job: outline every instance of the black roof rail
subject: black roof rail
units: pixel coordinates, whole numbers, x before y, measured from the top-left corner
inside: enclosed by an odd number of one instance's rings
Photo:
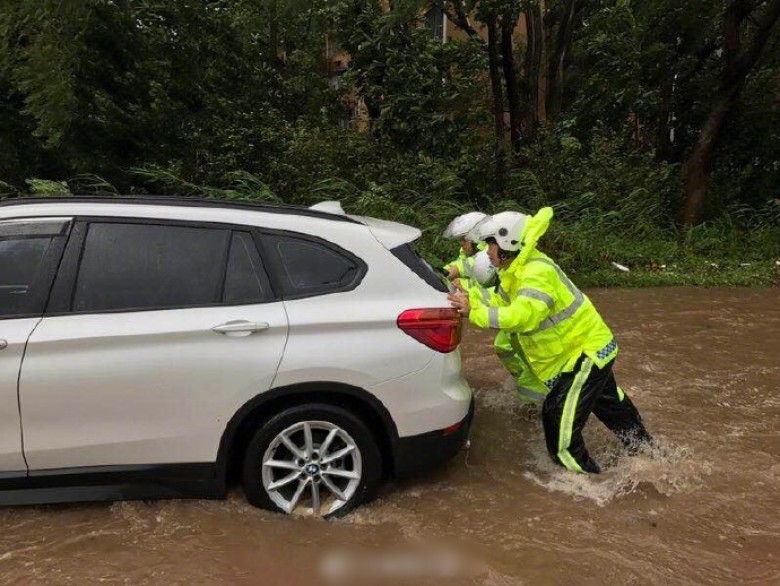
[[[16,205],[55,203],[108,203],[150,205],[161,205],[191,207],[208,207],[232,209],[244,209],[269,213],[295,215],[311,217],[334,221],[360,224],[360,222],[344,215],[330,213],[296,205],[261,202],[228,200],[185,196],[85,196],[76,196],[40,197],[13,197],[0,200],[0,207]]]

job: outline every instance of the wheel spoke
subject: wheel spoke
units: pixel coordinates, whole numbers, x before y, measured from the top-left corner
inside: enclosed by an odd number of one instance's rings
[[[289,484],[300,477],[300,471],[294,471],[283,478],[279,480],[268,485],[268,490],[274,491],[280,488]]]
[[[320,447],[320,451],[321,457],[325,458],[324,457],[332,442],[338,434],[338,429],[334,427],[329,433],[325,440]]]
[[[312,457],[313,452],[313,442],[311,425],[307,421],[304,424],[305,451],[305,456],[307,459]]]
[[[300,467],[296,463],[292,461],[274,460],[270,460],[263,463],[263,465],[272,468],[292,470],[300,471]]]
[[[334,476],[342,478],[353,479],[358,479],[361,477],[357,472],[330,468],[329,469],[321,471],[321,474]]]
[[[354,451],[355,447],[354,445],[350,445],[335,453],[330,455],[322,460],[322,464],[328,464],[333,461],[343,457],[350,453],[350,452]]]
[[[287,513],[292,513],[296,507],[304,490],[310,479],[301,479],[297,488],[293,496],[289,502],[287,508]]]
[[[297,458],[305,459],[305,454],[301,451],[299,447],[295,445],[293,441],[285,434],[282,434],[280,437],[282,442],[293,454]]]
[[[331,493],[335,496],[340,500],[344,501],[348,500],[346,496],[330,479],[323,475],[321,478],[323,483]]]
[[[320,499],[320,491],[318,483],[314,481],[311,482],[312,500],[312,511],[315,516],[320,516],[320,508],[321,504]]]

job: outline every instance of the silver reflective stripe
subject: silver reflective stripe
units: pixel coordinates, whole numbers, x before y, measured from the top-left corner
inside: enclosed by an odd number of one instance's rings
[[[497,293],[504,301],[508,303],[510,300],[509,295],[499,286],[496,291]]]
[[[498,311],[498,307],[490,307],[489,310],[489,327],[496,329],[499,329]]]
[[[490,304],[490,293],[487,289],[483,289],[481,292],[481,299],[483,304],[488,305]]]
[[[582,468],[569,451],[573,429],[573,424],[580,398],[580,394],[589,376],[593,366],[593,362],[586,357],[566,394],[561,419],[559,424],[558,455],[561,462],[567,469],[578,472],[583,472]]]
[[[545,293],[539,290],[530,288],[523,288],[518,291],[517,295],[519,296],[528,297],[545,303],[551,310],[554,305],[554,301],[552,297]]]
[[[559,267],[552,262],[546,259],[533,259],[528,262],[541,262],[554,268],[560,280],[572,295],[574,299],[568,307],[560,312],[546,319],[535,329],[531,331],[522,333],[519,335],[529,336],[550,328],[569,318],[583,305],[585,298],[581,291],[572,283]]]

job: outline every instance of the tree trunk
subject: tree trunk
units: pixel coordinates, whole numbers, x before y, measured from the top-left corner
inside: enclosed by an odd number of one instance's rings
[[[734,88],[727,94],[719,95],[718,99],[701,131],[696,144],[691,154],[684,164],[682,168],[685,197],[681,214],[681,222],[684,226],[689,228],[698,223],[709,186],[710,166],[715,143],[727,119],[729,113],[739,93],[739,88]]]
[[[509,115],[510,139],[514,151],[519,152],[522,137],[521,128],[521,109],[519,99],[518,84],[514,60],[514,49],[512,36],[515,26],[515,19],[506,14],[501,27],[501,52],[504,78],[506,85],[507,103]]]
[[[268,25],[269,27],[269,43],[270,49],[269,54],[273,64],[280,65],[282,61],[279,44],[279,32],[278,11],[277,0],[271,0],[268,5],[269,15]]]
[[[574,27],[575,13],[577,5],[576,0],[566,0],[558,27],[555,44],[549,65],[548,74],[547,115],[549,119],[554,120],[560,112],[562,107],[562,99],[564,84],[564,66],[567,54],[570,47]]]
[[[493,109],[495,140],[495,163],[496,167],[495,184],[495,190],[497,194],[504,194],[505,180],[504,117],[503,90],[501,76],[497,25],[496,18],[494,17],[487,22],[489,67],[493,104]]]
[[[536,119],[542,123],[546,123],[547,119],[547,112],[546,108],[547,102],[548,88],[546,71],[547,61],[547,43],[543,17],[545,13],[545,0],[539,0],[536,10],[538,21],[538,45],[537,70],[536,74],[538,81],[537,112]]]
[[[527,105],[525,125],[527,134],[532,136],[537,129],[539,121],[543,120],[544,106],[540,102],[540,96],[542,92],[540,81],[542,66],[543,29],[539,5],[532,5],[524,10],[527,43],[524,68],[526,77],[526,99]]]
[[[756,5],[750,0],[738,0],[727,6],[724,22],[724,52],[727,62],[720,88],[716,95],[715,102],[690,155],[683,165],[683,177],[684,197],[678,218],[684,227],[691,228],[700,221],[701,213],[707,194],[712,156],[716,143],[749,73],[753,68],[771,33],[773,27],[780,17],[780,0],[772,0],[757,23],[757,29],[750,45],[745,51],[741,51],[740,29],[744,20],[751,16],[749,8]]]

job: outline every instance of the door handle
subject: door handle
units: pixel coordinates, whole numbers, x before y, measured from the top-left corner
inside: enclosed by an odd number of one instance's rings
[[[233,320],[210,328],[213,332],[233,337],[238,337],[251,335],[253,333],[269,329],[270,325],[265,322],[253,322],[245,320]]]
[[[0,339],[0,350],[2,350],[6,348],[8,344],[6,340],[4,339]]]

